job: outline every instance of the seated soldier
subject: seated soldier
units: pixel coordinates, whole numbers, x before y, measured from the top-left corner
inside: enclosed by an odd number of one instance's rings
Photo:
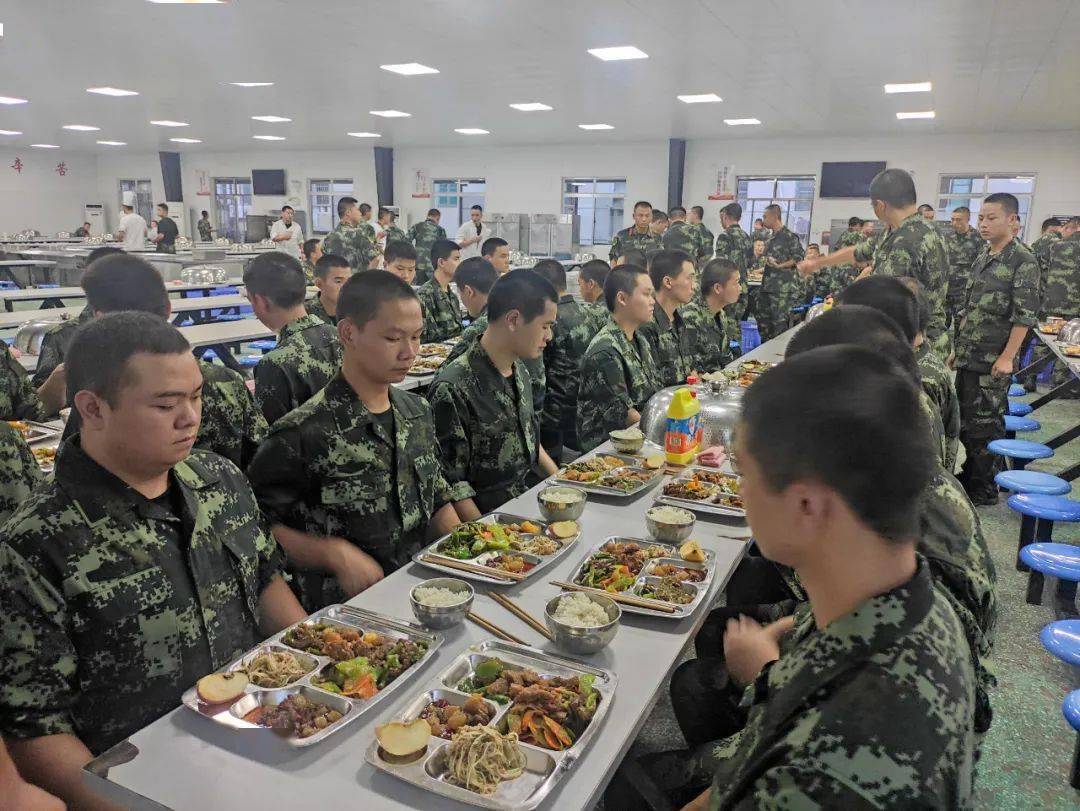
[[[644,269],[633,265],[619,265],[609,273],[604,286],[605,303],[613,319],[597,333],[585,353],[578,393],[577,436],[581,452],[591,450],[607,440],[610,431],[629,427],[639,422],[646,402],[662,386],[649,344],[640,333],[640,327],[652,320],[654,303],[652,282]]]
[[[270,424],[305,402],[328,383],[340,366],[341,350],[334,327],[305,311],[304,304],[306,289],[298,260],[279,251],[271,251],[256,257],[245,270],[243,277],[247,296],[258,320],[277,334],[277,346],[260,359],[254,370],[256,403]]]
[[[557,314],[557,295],[554,287],[530,269],[518,269],[501,276],[492,287],[488,302],[488,324],[479,340],[473,341],[461,356],[441,366],[429,391],[444,469],[451,484],[468,486],[469,496],[456,505],[462,520],[473,520],[526,491],[528,474],[537,466],[546,475],[553,475],[557,469],[539,441],[539,425],[530,376],[522,360],[540,358],[549,342]]]
[[[63,363],[56,367],[41,386],[36,390],[25,370],[5,342],[0,347],[0,420],[43,420],[55,415],[64,404],[65,371]]]
[[[640,334],[649,344],[662,387],[684,384],[691,369],[691,362],[686,323],[679,309],[693,300],[695,291],[695,265],[690,253],[662,250],[653,255],[648,271],[654,289],[655,301],[652,318],[640,327]]]
[[[481,257],[489,261],[500,276],[505,275],[510,269],[510,248],[508,242],[500,237],[490,237],[484,241],[481,247]]]
[[[460,248],[457,243],[447,240],[437,240],[431,250],[432,278],[418,288],[417,293],[421,303],[424,320],[424,330],[421,340],[425,343],[439,342],[460,335],[463,330],[461,308],[458,298],[450,288],[457,268],[461,261]]]
[[[393,241],[388,244],[384,254],[384,269],[396,275],[408,284],[413,285],[416,274],[417,258],[416,248],[409,243],[402,241]]]
[[[606,321],[608,313],[603,301],[603,295],[604,283],[612,267],[604,260],[594,259],[583,264],[579,271],[579,292],[582,299],[586,304],[600,309],[603,313],[602,321]]]
[[[708,261],[701,272],[700,295],[682,309],[682,316],[686,327],[689,358],[689,369],[702,373],[710,373],[721,369],[733,360],[731,342],[738,340],[739,325],[727,313],[726,308],[738,301],[741,294],[740,275],[738,267],[729,259],[719,258]]]
[[[0,605],[3,654],[0,658],[0,730],[22,775],[77,808],[98,808],[100,800],[80,772],[89,760],[178,706],[184,691],[258,642],[306,616],[282,577],[282,550],[262,531],[260,512],[245,478],[233,464],[213,453],[193,449],[199,425],[202,378],[188,343],[176,328],[150,313],[125,312],[97,317],[80,329],[67,351],[67,395],[82,418],[82,431],[59,448],[54,481],[37,490],[7,521],[0,546]]]
[[[353,596],[405,564],[424,541],[447,533],[457,522],[450,488],[442,472],[430,407],[423,398],[393,386],[404,379],[417,353],[422,321],[419,301],[410,286],[385,271],[372,271],[354,275],[343,287],[338,303],[342,366],[330,383],[302,406],[274,424],[247,471],[259,504],[288,555],[305,607],[311,611]]]
[[[624,247],[617,257],[612,267],[617,267],[623,265],[632,265],[642,268],[647,268],[649,259],[644,251],[634,248],[628,247]]]
[[[318,317],[330,326],[336,326],[338,320],[337,311],[337,304],[341,288],[353,274],[348,262],[342,257],[332,254],[323,254],[316,264],[314,285],[318,288],[319,292],[315,298],[307,300],[305,307],[307,313]]]
[[[5,421],[0,421],[0,525],[40,486],[45,483],[45,478],[30,448],[19,432]]]
[[[312,238],[305,241],[302,246],[302,250],[304,258],[301,263],[305,278],[305,281],[308,286],[315,285],[316,273],[316,268],[319,260],[323,256],[322,245],[320,240],[316,238]]]

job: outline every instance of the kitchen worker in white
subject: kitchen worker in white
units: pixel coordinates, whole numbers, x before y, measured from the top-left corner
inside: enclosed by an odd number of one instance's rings
[[[145,246],[147,235],[147,224],[145,219],[134,211],[134,206],[136,201],[134,192],[127,191],[123,193],[121,206],[122,214],[118,225],[117,240],[125,251],[142,250]]]
[[[301,259],[301,250],[304,239],[304,235],[300,225],[293,220],[294,210],[290,205],[284,205],[281,210],[281,218],[272,224],[270,234],[270,239],[277,249],[299,260]]]
[[[488,239],[491,235],[490,229],[483,223],[483,208],[479,205],[473,205],[470,211],[470,220],[462,224],[458,232],[456,241],[460,246],[462,259],[481,255],[480,249],[484,241]]]

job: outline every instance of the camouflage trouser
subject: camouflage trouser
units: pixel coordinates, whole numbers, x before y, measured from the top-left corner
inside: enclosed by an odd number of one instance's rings
[[[956,291],[950,290],[946,294],[945,309],[946,323],[953,336],[954,340],[958,332],[961,318],[960,314],[965,302],[965,290]]]
[[[796,305],[802,292],[801,286],[792,289],[774,293],[764,291],[760,292],[756,304],[755,313],[762,342],[769,340],[785,331],[788,327],[791,309]]]
[[[941,335],[931,341],[931,348],[943,363],[948,364],[949,359],[953,351],[953,336],[950,330],[946,329]]]
[[[966,459],[958,477],[972,500],[996,497],[997,492],[994,477],[1001,466],[1001,458],[987,450],[988,442],[1005,437],[1004,418],[1007,408],[1007,393],[1010,382],[1010,377],[995,378],[988,372],[984,373],[965,368],[957,370],[956,385],[961,422],[960,441],[966,451]]]

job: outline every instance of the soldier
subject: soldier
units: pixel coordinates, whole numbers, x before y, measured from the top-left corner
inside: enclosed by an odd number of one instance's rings
[[[669,224],[667,230],[663,233],[661,242],[664,250],[676,250],[684,252],[696,259],[699,254],[699,246],[700,234],[698,229],[688,223],[686,210],[680,206],[675,206],[668,212]]]
[[[586,313],[595,321],[597,331],[611,320],[611,315],[607,308],[603,298],[605,281],[611,269],[611,265],[603,260],[599,259],[593,259],[581,266],[578,277],[580,295],[585,304]]]
[[[762,218],[756,218],[753,223],[753,229],[751,233],[751,238],[755,241],[760,240],[767,243],[771,235],[771,231],[766,227]]]
[[[367,202],[359,204],[360,223],[360,227],[364,232],[370,242],[375,246],[377,239],[377,235],[374,227],[371,222],[372,216],[372,206]]]
[[[955,334],[962,316],[961,310],[966,298],[967,286],[969,282],[972,264],[982,249],[984,243],[977,230],[970,226],[970,209],[964,205],[953,209],[950,219],[953,231],[945,237],[949,263],[949,273],[946,298],[946,319]]]
[[[1042,291],[1041,307],[1044,314],[1062,317],[1067,321],[1080,316],[1080,217],[1071,217],[1062,229],[1062,238],[1051,247],[1047,266],[1045,286]],[[1066,364],[1058,363],[1053,373],[1052,384],[1055,390],[1073,378]],[[1072,393],[1064,392],[1058,395],[1071,398],[1076,396],[1075,388]],[[1049,348],[1041,347],[1040,354],[1050,352]]]
[[[480,256],[490,262],[500,276],[505,275],[510,269],[510,249],[507,241],[499,237],[492,237],[485,239],[480,249]]]
[[[0,729],[22,774],[77,808],[99,808],[100,796],[84,783],[81,770],[89,760],[180,705],[181,695],[201,677],[222,667],[261,640],[306,616],[282,577],[282,550],[262,530],[260,512],[246,480],[233,464],[215,454],[193,449],[200,420],[202,377],[186,339],[172,326],[150,313],[123,312],[104,316],[84,325],[68,349],[68,397],[83,418],[80,434],[60,446],[54,481],[39,489],[6,523],[0,549],[0,607],[4,653],[0,658]]]
[[[479,337],[486,326],[486,307],[491,288],[499,276],[491,263],[479,257],[475,257],[471,260],[464,260],[456,267],[454,281],[458,291],[458,295],[471,323],[466,332],[475,328],[483,318],[485,326],[479,329],[475,337]],[[455,349],[467,340],[463,333]]]
[[[379,223],[383,230],[383,242],[387,245],[393,241],[409,241],[407,235],[396,224],[396,216],[389,208],[381,207],[379,210]]]
[[[470,498],[456,500],[456,509],[463,520],[473,520],[527,490],[526,477],[535,465],[547,475],[553,475],[557,469],[538,439],[538,412],[534,407],[531,379],[521,360],[541,358],[557,314],[557,294],[550,284],[529,269],[519,269],[502,276],[492,287],[488,302],[488,325],[478,340],[472,342],[462,355],[442,366],[429,389],[441,456],[448,481],[455,486],[466,485]]]
[[[563,447],[579,448],[575,433],[578,391],[582,361],[589,344],[602,325],[592,312],[566,292],[566,270],[558,260],[545,259],[537,263],[532,270],[553,285],[558,295],[557,316],[551,340],[545,348],[543,358],[547,388],[541,420],[540,440],[542,445],[555,462],[562,458]],[[600,260],[594,260],[606,268],[607,264]]]
[[[197,222],[197,226],[200,240],[204,242],[208,242],[212,241],[212,233],[213,229],[209,219],[209,212],[204,209],[201,213],[201,217]]]
[[[1058,219],[1052,217],[1043,221],[1040,235],[1030,246],[1032,251],[1035,256],[1040,268],[1041,290],[1045,288],[1045,278],[1049,262],[1050,251],[1053,245],[1062,238],[1062,225]]]
[[[330,326],[336,326],[338,322],[337,305],[342,287],[352,275],[348,262],[342,257],[332,254],[324,254],[317,262],[315,270],[315,285],[320,291],[315,298],[306,301],[305,308],[308,314],[319,318]]]
[[[848,219],[848,229],[839,236],[835,245],[830,245],[830,254],[845,247],[853,247],[865,238],[862,233],[864,221],[856,215]],[[845,264],[831,268],[830,292],[834,295],[840,292],[853,281],[856,275],[854,265],[850,264]]]
[[[424,322],[424,327],[421,339],[424,343],[438,342],[460,335],[463,329],[461,308],[457,295],[449,288],[461,259],[459,246],[450,240],[439,240],[433,246],[431,252],[431,261],[434,268],[433,277],[418,288],[417,293],[421,303]]]
[[[804,299],[803,303],[808,304],[815,298],[819,298],[823,300],[832,294],[836,278],[832,272],[817,275],[813,280],[804,281]],[[806,258],[811,259],[822,256],[819,243],[808,243],[805,254]]]
[[[312,610],[353,596],[405,564],[424,541],[448,533],[458,521],[452,494],[439,461],[431,408],[423,398],[394,386],[403,380],[416,356],[423,322],[418,298],[413,290],[390,273],[375,272],[353,276],[340,291],[338,332],[343,350],[341,369],[323,390],[275,424],[247,471],[260,506],[292,563],[305,607]]]
[[[691,369],[704,373],[714,372],[721,369],[733,360],[731,344],[738,341],[738,324],[727,315],[727,309],[740,298],[740,276],[737,266],[728,259],[717,257],[706,264],[701,273],[700,295],[682,309],[682,315],[686,328]]]
[[[629,427],[639,423],[644,405],[661,386],[648,341],[639,333],[642,326],[652,320],[654,304],[653,283],[644,268],[632,265],[623,265],[610,270],[604,285],[604,300],[611,316],[611,322],[602,327],[587,348],[583,362],[578,395],[577,436],[581,452],[589,451],[605,441],[610,431]]]
[[[1018,198],[1008,193],[994,193],[984,198],[979,213],[979,232],[987,243],[972,267],[963,319],[958,330],[955,360],[956,384],[961,420],[960,439],[967,456],[959,477],[972,501],[978,506],[995,504],[998,499],[994,478],[999,460],[986,447],[990,441],[1004,436],[1004,417],[1007,407],[1007,390],[1015,368],[1016,358],[1030,327],[1035,324],[1039,305],[1039,271],[1034,255],[1012,238],[1012,226],[1018,215]]]
[[[260,359],[254,370],[255,401],[269,425],[309,399],[329,382],[340,366],[341,352],[336,330],[316,316],[307,314],[304,308],[305,288],[298,261],[280,252],[269,252],[254,259],[244,272],[244,282],[247,296],[257,318],[268,328],[277,333],[277,346]]]
[[[305,241],[302,246],[303,259],[302,264],[306,284],[314,287],[316,274],[315,270],[318,262],[323,254],[322,245],[319,239],[312,238]]]
[[[669,219],[666,213],[659,209],[653,209],[652,214],[652,219],[650,225],[650,232],[653,236],[658,238],[663,246],[663,237],[666,232],[669,225]]]
[[[634,225],[618,232],[613,239],[608,257],[613,265],[627,247],[642,251],[647,256],[652,252],[662,249],[662,241],[651,233],[652,209],[651,203],[646,201],[639,201],[634,205],[633,212]]]
[[[933,222],[935,218],[935,210],[930,204],[922,204],[918,206],[918,212],[925,221]]]
[[[798,237],[783,224],[781,207],[772,203],[764,210],[764,224],[773,233],[766,246],[764,257],[765,269],[757,304],[757,320],[762,341],[766,341],[787,330],[791,309],[798,304],[802,289],[802,285],[795,270],[796,264],[803,259],[805,252]]]
[[[323,252],[336,254],[345,258],[354,272],[366,270],[377,260],[379,254],[367,232],[362,226],[364,222],[356,198],[346,196],[339,199],[337,206],[339,222],[333,231],[324,239],[322,247]]]
[[[420,284],[425,283],[431,276],[433,270],[430,261],[430,251],[436,241],[447,239],[446,231],[438,224],[442,213],[437,209],[433,208],[428,211],[425,219],[411,227],[407,235],[417,250],[417,262],[416,281]]]
[[[45,482],[45,478],[31,450],[19,432],[5,421],[0,421],[0,526],[40,486]]]
[[[698,250],[695,256],[698,266],[702,266],[713,256],[714,236],[704,223],[704,210],[702,206],[692,206],[688,214],[688,222],[697,230],[698,242]]]
[[[35,389],[27,375],[26,371],[12,353],[11,349],[4,343],[0,350],[0,420],[43,420],[55,415],[64,404],[65,368],[63,364],[59,365],[40,388]]]
[[[948,254],[943,240],[933,224],[917,211],[914,181],[903,169],[886,169],[876,176],[870,186],[870,198],[876,217],[886,223],[890,230],[876,243],[866,242],[852,248],[845,248],[821,258],[800,262],[797,270],[806,277],[824,267],[832,267],[854,261],[858,263],[873,262],[873,273],[894,276],[911,276],[922,282],[931,306],[931,321],[926,332],[933,348],[944,359],[950,355],[951,337],[946,327],[945,302],[948,279]]]
[[[384,269],[396,275],[411,286],[414,282],[418,258],[416,250],[409,242],[395,241],[388,244],[384,256]]]
[[[654,291],[655,305],[651,319],[639,328],[638,334],[648,342],[661,387],[683,384],[692,368],[686,324],[679,308],[689,303],[695,295],[694,264],[690,255],[680,251],[660,251],[654,256],[648,270]]]
[[[736,304],[728,308],[728,316],[736,321],[746,311],[749,291],[748,282],[748,272],[754,261],[754,244],[740,225],[743,210],[741,204],[733,202],[722,208],[719,215],[722,228],[715,241],[715,258],[729,260],[739,271],[740,296]]]

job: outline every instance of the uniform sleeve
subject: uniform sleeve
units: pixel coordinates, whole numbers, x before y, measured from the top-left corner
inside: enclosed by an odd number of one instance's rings
[[[609,260],[613,262],[619,257],[621,249],[621,239],[618,233],[612,239],[611,247],[609,253]]]
[[[322,248],[324,253],[329,253],[341,256],[344,256],[339,236],[336,232],[332,232],[324,238]]]
[[[444,475],[448,483],[454,502],[475,496],[475,491],[467,479],[471,461],[471,448],[465,426],[467,420],[464,404],[454,394],[449,383],[439,383],[434,386],[429,397]]]
[[[26,372],[18,361],[5,346],[3,364],[4,368],[0,369],[0,374],[10,377],[10,385],[12,408],[12,415],[0,415],[0,418],[23,420],[27,419],[36,420],[45,419],[47,415],[43,404],[37,394],[36,390]]]
[[[304,461],[299,433],[291,430],[273,432],[259,446],[246,470],[246,474],[261,512],[269,524],[283,524],[299,531],[307,531],[300,512],[310,489],[310,468]]]
[[[254,370],[255,389],[254,400],[257,407],[263,415],[267,424],[271,425],[291,410],[291,401],[289,395],[288,378],[281,368],[263,358],[256,366]]]
[[[246,467],[254,457],[258,448],[265,440],[269,432],[269,425],[263,413],[256,405],[245,384],[244,391],[239,394],[242,425],[242,442],[240,467]]]
[[[1038,264],[1034,261],[1024,261],[1017,269],[1013,276],[1012,309],[1010,320],[1012,324],[1030,327],[1036,325],[1037,313],[1040,307],[1040,278]]]
[[[826,768],[816,769],[794,765],[783,765],[769,769],[750,785],[746,793],[734,799],[729,807],[738,811],[755,811],[764,808],[806,809],[832,808],[855,809],[874,809],[882,807],[877,797],[869,797],[855,785]],[[719,808],[715,790],[709,809]]]
[[[53,371],[62,361],[58,337],[54,331],[49,331],[44,334],[39,352],[37,367],[31,378],[32,387],[40,387],[48,378]]]
[[[854,256],[854,260],[861,263],[865,263],[869,262],[873,259],[874,251],[874,243],[872,239],[868,239],[859,242],[855,247]]]
[[[608,431],[624,427],[630,409],[633,405],[626,382],[621,362],[615,353],[599,352],[586,356],[583,363],[578,398],[578,433],[582,451],[591,450],[603,441]]]
[[[5,430],[0,437],[0,524],[25,501],[36,488],[45,482],[45,477],[37,463],[28,445],[12,430]]]

